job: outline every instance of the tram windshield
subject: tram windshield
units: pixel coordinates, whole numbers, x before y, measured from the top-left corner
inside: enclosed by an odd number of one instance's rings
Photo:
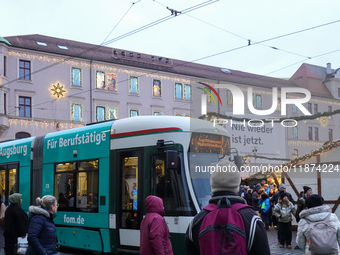
[[[190,144],[188,155],[191,179],[193,187],[196,197],[198,203],[201,209],[208,204],[211,197],[212,196],[210,182],[210,167],[215,165],[221,160],[229,160],[230,150],[230,142],[229,137],[219,135],[211,134],[193,133]]]

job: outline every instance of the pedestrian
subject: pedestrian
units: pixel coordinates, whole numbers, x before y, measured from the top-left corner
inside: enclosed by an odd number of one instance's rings
[[[252,206],[252,190],[249,188],[247,191],[246,196],[245,194],[245,199],[248,205]]]
[[[268,184],[264,184],[264,192],[268,194],[269,196],[270,188],[268,186]]]
[[[290,193],[286,192],[286,187],[284,183],[281,183],[279,187],[279,192],[277,192],[272,196],[271,201],[274,206],[277,204],[280,197],[281,192],[282,193],[286,193],[287,196],[290,202],[291,202],[294,206],[295,202]]]
[[[259,183],[257,184],[256,185],[254,192],[253,190],[252,197],[252,206],[254,211],[258,214],[259,214],[259,206],[258,202],[260,198],[259,190],[261,189],[261,184]]]
[[[323,205],[324,199],[319,195],[314,194],[307,197],[305,201],[307,209],[303,210],[300,214],[300,220],[298,224],[298,229],[297,233],[296,242],[298,244],[299,248],[305,251],[305,254],[313,254],[313,252],[320,252],[317,254],[339,254],[340,251],[338,243],[340,242],[340,223],[338,218],[331,210],[330,206]],[[310,232],[317,230],[317,232],[313,234]],[[318,226],[317,228],[313,227],[317,224]],[[318,251],[317,249],[322,249]]]
[[[259,213],[260,211],[261,218],[265,225],[265,229],[268,230],[270,225],[269,226],[270,208],[270,201],[269,197],[267,193],[263,192],[261,195],[261,199],[259,201]]]
[[[24,210],[21,208],[22,200],[22,194],[18,193],[14,193],[9,196],[9,200],[10,204],[6,210],[4,219],[5,223],[4,229],[5,245],[5,255],[11,255],[16,254],[14,250],[17,243],[17,238],[20,237],[25,238],[27,234],[28,230],[28,217]]]
[[[303,194],[299,199],[297,203],[297,211],[296,216],[296,220],[298,223],[300,219],[299,215],[301,212],[301,211],[306,209],[307,208],[305,204],[305,200],[308,196],[312,195],[312,190],[311,188],[307,186],[303,186],[304,192],[303,190]]]
[[[201,228],[217,213],[225,209],[218,208],[226,201],[228,208],[228,212],[236,216],[235,213],[239,216],[241,221],[243,230],[241,230],[245,235],[245,240],[242,240],[245,247],[244,254],[252,255],[256,255],[260,254],[265,255],[269,255],[270,252],[267,235],[263,224],[256,212],[251,207],[247,205],[245,200],[237,195],[237,194],[241,180],[240,172],[236,171],[236,172],[229,171],[225,172],[219,171],[213,171],[210,178],[212,196],[208,205],[199,213],[194,218],[189,225],[186,234],[185,241],[188,255],[205,255],[207,251],[210,255],[221,254],[214,250],[207,250],[207,246],[214,245],[221,247],[214,237],[209,240],[202,239],[202,233],[207,233],[208,231],[202,231]],[[238,249],[241,246],[233,240],[229,240],[225,244],[230,244],[232,250],[224,254],[236,254],[234,249]],[[233,164],[227,161],[220,161],[217,165],[216,169],[233,169],[229,167],[233,165]],[[227,235],[234,234],[233,230],[224,229],[223,233]],[[222,231],[210,231],[213,232],[221,239]],[[224,221],[224,218],[219,218],[220,220]]]
[[[59,206],[55,197],[51,195],[47,195],[41,198],[39,196],[36,200],[37,206],[30,206],[29,209],[30,215],[29,219],[28,242],[28,247],[26,255],[36,255],[34,254],[48,255],[57,254],[57,240],[56,229],[53,220],[56,216],[56,213]]]
[[[156,196],[148,196],[145,201],[145,204],[147,213],[142,222],[140,228],[140,255],[173,255],[171,242],[170,240],[168,227],[163,217],[165,214],[164,207],[162,199]]]
[[[286,243],[287,248],[292,248],[291,244],[292,236],[291,225],[292,217],[292,213],[295,217],[296,210],[294,206],[288,199],[287,192],[286,194],[285,192],[280,194],[280,198],[274,209],[274,214],[278,219],[278,225],[279,239],[280,245],[278,246],[282,249]]]
[[[7,208],[5,204],[1,201],[0,210],[0,255],[5,255],[4,246],[5,248],[5,242],[3,234],[4,232],[4,224],[5,224],[4,220],[5,216],[5,212]],[[2,196],[0,193],[0,198],[1,200]]]

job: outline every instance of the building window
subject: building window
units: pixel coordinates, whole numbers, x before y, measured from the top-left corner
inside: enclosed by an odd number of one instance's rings
[[[75,211],[87,213],[98,212],[98,203],[99,181],[99,162],[98,158],[93,160],[72,162],[67,162],[59,164],[55,164],[54,183],[54,196],[58,198],[59,209],[62,211]]]
[[[233,103],[233,96],[230,90],[227,90],[227,105],[232,105]]]
[[[161,81],[159,80],[153,80],[153,96],[157,97],[161,97]]]
[[[6,64],[7,58],[8,57],[4,56],[4,67],[3,65],[4,72],[4,76],[8,75],[7,74],[6,69],[7,62]]]
[[[207,94],[207,100],[210,104],[212,101],[212,99],[210,95],[211,93],[211,89],[207,88],[206,90],[210,93],[205,92],[203,93]]]
[[[96,109],[96,120],[97,122],[104,121],[105,119],[105,107],[99,106],[97,106]]]
[[[75,86],[81,86],[81,69],[77,68],[72,68],[72,85]]]
[[[30,80],[31,80],[31,68],[30,61],[20,60],[19,61],[19,79]]]
[[[293,127],[292,131],[293,129],[293,139],[298,139],[298,127],[296,126],[294,127]]]
[[[184,99],[187,100],[191,100],[191,85],[186,85],[188,84],[184,85]]]
[[[7,110],[6,106],[7,102],[7,95],[8,94],[4,93],[4,115],[7,115]]]
[[[276,111],[281,111],[281,100],[279,97],[277,100],[277,106]]]
[[[318,128],[316,127],[314,127],[314,140],[318,141],[319,139],[318,132]]]
[[[314,104],[314,114],[318,113],[318,104]]]
[[[328,112],[332,112],[332,106],[328,106]]]
[[[340,97],[340,88],[338,88],[338,97]]]
[[[312,105],[313,104],[309,103],[308,102],[307,107],[308,112],[312,114]]]
[[[137,94],[139,93],[138,82],[138,78],[136,77],[130,77],[130,83],[129,92],[132,94]]]
[[[182,84],[178,83],[176,83],[175,86],[175,99],[182,99],[183,97],[183,95]]]
[[[82,121],[82,108],[81,104],[73,103],[72,106],[72,121]]]
[[[107,112],[108,118],[109,120],[113,119],[117,119],[117,108],[113,107],[108,107],[107,110],[108,108]]]
[[[138,110],[130,110],[130,117],[140,116],[139,115],[139,114]]]
[[[154,113],[153,111],[153,115],[156,116],[162,116],[165,114],[162,112],[155,111]]]
[[[100,71],[97,71],[96,74],[96,88],[101,89],[105,89],[105,73]]]
[[[299,150],[295,149],[293,151],[293,159],[296,159],[298,156],[298,151]]]
[[[292,107],[292,112],[295,113],[297,113],[297,107],[294,103]]]
[[[107,76],[107,89],[110,90],[117,91],[117,75],[114,73],[108,73]]]
[[[19,116],[22,117],[31,117],[31,97],[21,97],[20,95],[19,100]]]
[[[15,139],[21,139],[31,137],[31,135],[29,133],[25,132],[19,132],[15,134]]]
[[[328,139],[329,141],[333,141],[333,129],[328,129],[328,134],[329,138]]]
[[[257,109],[261,109],[262,107],[262,99],[261,95],[256,95],[256,107]]]
[[[309,140],[313,140],[313,128],[312,127],[308,127],[308,138]]]

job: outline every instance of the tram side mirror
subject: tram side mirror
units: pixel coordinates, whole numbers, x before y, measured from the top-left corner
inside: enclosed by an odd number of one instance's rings
[[[167,150],[166,153],[166,169],[177,169],[178,167],[178,152],[175,150]]]
[[[239,170],[241,169],[241,166],[243,166],[243,161],[242,156],[234,156],[234,161]]]

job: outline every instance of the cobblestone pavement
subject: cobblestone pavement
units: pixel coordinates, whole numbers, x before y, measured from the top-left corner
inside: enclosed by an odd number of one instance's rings
[[[290,255],[292,254],[297,255],[297,254],[301,255],[305,253],[300,249],[294,249],[295,246],[296,248],[296,241],[295,243],[296,237],[296,231],[292,231],[292,249],[288,249],[287,247],[281,248],[279,248],[279,246],[277,236],[277,230],[275,229],[271,229],[267,231],[268,239],[269,244],[271,253],[273,255]]]
[[[272,255],[301,255],[305,253],[300,249],[296,250],[294,248],[296,245],[296,241],[295,243],[296,237],[296,233],[298,232],[294,231],[292,233],[292,249],[284,248],[279,248],[279,246],[277,238],[277,230],[275,229],[271,229],[267,231],[267,232],[270,249]],[[79,255],[92,254],[89,252],[84,252],[73,250],[65,250],[59,254],[64,255]]]

